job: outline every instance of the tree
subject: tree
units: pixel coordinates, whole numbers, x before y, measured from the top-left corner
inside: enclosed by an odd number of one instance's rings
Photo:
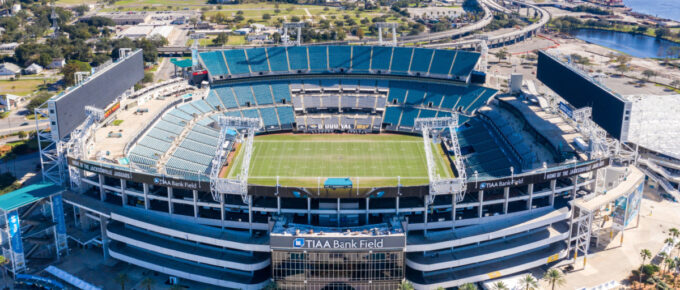
[[[670,257],[667,258],[663,260],[665,261],[663,261],[665,265],[665,270],[664,272],[670,271],[670,270],[675,268],[676,265],[675,260]]]
[[[655,36],[658,38],[662,38],[668,36],[670,36],[671,32],[670,29],[669,29],[665,27],[660,27],[662,28],[657,28],[655,31]]]
[[[120,273],[115,277],[115,281],[121,285],[121,290],[125,290],[125,285],[128,281],[129,283],[129,278],[126,273]]]
[[[152,279],[149,277],[145,277],[144,279],[140,281],[140,286],[141,286],[147,289],[147,290],[151,290],[151,286],[153,283],[153,279]]]
[[[268,20],[271,19],[271,15],[267,13],[265,13],[262,15],[262,19],[264,20]]]
[[[225,45],[228,41],[228,36],[226,33],[222,32],[218,34],[217,37],[212,40],[213,43],[217,45]]]
[[[509,290],[508,286],[502,281],[497,281],[499,282],[496,282],[492,285],[492,289],[495,290]]]
[[[467,283],[460,286],[459,285],[459,290],[477,290],[478,288],[474,284],[470,283]]]
[[[77,61],[72,61],[62,67],[61,72],[63,75],[63,80],[67,86],[71,86],[75,84],[75,72],[84,71],[88,72],[92,70],[89,64]]]
[[[506,59],[508,54],[507,49],[503,48],[493,54],[501,61],[505,59]]]
[[[523,276],[519,281],[520,286],[524,288],[526,290],[533,290],[538,288],[538,281],[530,274],[526,274],[528,275]]]
[[[653,256],[650,250],[646,249],[642,249],[640,253],[640,255],[642,259],[642,263],[640,267],[639,280],[640,284],[642,280],[642,274],[643,266],[645,265],[645,261]]]
[[[361,41],[364,37],[364,35],[363,28],[362,30],[359,26],[359,29],[358,27],[356,31],[356,35]]]
[[[615,65],[615,70],[619,72],[620,75],[622,75],[629,70],[628,66],[625,64],[620,64],[616,66]]]
[[[86,12],[89,11],[89,7],[86,5],[80,5],[73,8],[73,9],[78,15],[82,15]]]
[[[399,290],[412,290],[414,289],[413,285],[409,282],[408,281],[404,281],[400,283]]]
[[[652,77],[656,75],[656,72],[652,70],[648,69],[642,72],[643,76],[645,76],[646,80],[648,80]]]
[[[565,285],[566,281],[563,274],[559,270],[555,269],[549,269],[543,278],[545,280],[551,285],[551,289],[554,290],[556,285],[559,286]]]
[[[28,104],[25,108],[31,113],[33,113],[34,109],[38,107],[48,100],[51,96],[49,93],[45,92],[39,92],[36,96],[32,97]]]
[[[18,133],[18,137],[21,139],[23,139],[27,137],[27,133],[26,132],[22,130],[23,131],[19,131]]]

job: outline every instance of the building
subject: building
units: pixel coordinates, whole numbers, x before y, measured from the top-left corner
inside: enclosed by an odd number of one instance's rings
[[[4,53],[13,54],[15,50],[19,45],[17,42],[13,42],[11,43],[4,43],[0,44],[0,53]]]
[[[22,7],[21,8],[21,4],[17,4],[19,3],[15,4],[14,4],[11,9],[12,15],[16,15],[17,13],[21,11]]]
[[[59,69],[64,67],[66,63],[64,58],[56,58],[52,60],[52,62],[46,67],[49,69]]]
[[[15,95],[9,94],[2,94],[4,95],[0,95],[0,111],[4,112],[8,112],[14,109],[16,109],[18,101],[19,102],[21,98],[21,97]]]
[[[147,12],[138,12],[129,11],[125,12],[115,12],[99,13],[96,15],[112,19],[116,25],[136,25],[143,24],[149,22],[150,18],[151,18],[151,14]],[[90,17],[83,17],[79,20],[84,21]]]
[[[71,139],[64,172],[44,176],[57,179],[66,175],[71,188],[63,193],[67,208],[64,212],[74,232],[68,234],[75,240],[85,231],[101,243],[102,255],[167,275],[220,287],[257,290],[269,285],[287,289],[342,289],[346,288],[395,289],[406,279],[418,289],[448,288],[497,278],[574,259],[575,266],[585,265],[591,242],[606,243],[601,237],[618,232],[636,220],[644,175],[626,159],[589,153],[571,145],[578,133],[565,122],[546,127],[545,121],[557,122],[560,117],[540,110],[536,101],[505,95],[470,80],[481,54],[464,51],[382,46],[317,45],[201,51],[197,57],[206,80],[199,88],[179,79],[161,83],[122,98],[107,97],[109,105],[97,104],[102,111],[73,121],[72,106],[59,108],[61,102],[71,104],[77,90],[48,101],[51,131]],[[113,118],[123,120],[130,126],[116,132],[105,126]],[[119,60],[112,69],[118,75],[130,75],[135,71]],[[135,82],[114,87],[122,93]],[[90,77],[88,84],[98,84],[100,74]],[[604,219],[612,221],[605,228],[598,225]]]
[[[18,66],[12,63],[4,63],[0,64],[0,76],[14,76],[21,73],[21,68]]]
[[[41,73],[43,71],[43,67],[37,64],[38,63],[33,63],[24,69],[24,74],[30,75],[37,74]]]

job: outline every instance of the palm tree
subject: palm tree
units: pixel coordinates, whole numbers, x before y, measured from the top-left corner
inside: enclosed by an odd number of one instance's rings
[[[144,279],[140,281],[140,286],[147,289],[147,290],[151,290],[151,286],[153,283],[153,279],[152,279],[149,277],[145,277]]]
[[[549,269],[543,278],[545,280],[551,285],[551,289],[554,290],[556,285],[560,286],[564,285],[566,282],[563,273],[556,269]]]
[[[679,230],[676,228],[673,228],[669,229],[669,236],[673,238],[675,238],[679,236],[680,236],[680,230]]]
[[[129,278],[126,273],[120,273],[116,276],[115,281],[121,285],[121,290],[125,290],[125,285],[128,281],[129,283]]]
[[[467,283],[460,286],[459,285],[459,290],[477,290],[478,288],[474,284],[470,283]]]
[[[664,260],[664,263],[666,267],[666,271],[670,271],[675,268],[676,265],[675,260],[669,257]]]
[[[495,290],[509,290],[509,289],[505,283],[501,281],[497,281],[499,282],[495,282],[492,286],[492,289]]]
[[[533,290],[538,288],[538,281],[530,274],[528,274],[521,278],[519,282],[521,287],[522,287],[526,290]]]
[[[639,282],[642,283],[641,281],[642,277],[642,270],[646,260],[650,258],[651,258],[652,254],[650,250],[646,249],[642,249],[640,253],[640,255],[642,259],[642,263],[640,267],[639,276]]]

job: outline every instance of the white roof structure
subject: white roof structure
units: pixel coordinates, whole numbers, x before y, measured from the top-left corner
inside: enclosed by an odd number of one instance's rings
[[[645,148],[680,159],[680,117],[680,95],[671,95],[655,96],[649,95],[639,96],[635,95],[626,97],[633,102],[630,119],[629,136],[629,141]]]

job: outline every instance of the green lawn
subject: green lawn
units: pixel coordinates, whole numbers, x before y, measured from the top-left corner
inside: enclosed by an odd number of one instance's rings
[[[284,134],[259,136],[255,138],[253,154],[251,160],[248,182],[254,184],[275,185],[277,175],[281,185],[313,187],[317,185],[318,176],[322,181],[329,177],[351,177],[355,185],[360,187],[393,186],[397,185],[397,176],[401,177],[401,185],[422,185],[428,183],[427,163],[422,138],[413,136],[385,134],[377,135],[303,135]],[[441,176],[452,177],[448,161],[442,158],[440,147],[433,144],[433,153],[438,164],[437,171]],[[240,170],[243,155],[238,155],[228,175],[232,179]]]
[[[25,96],[41,88],[45,80],[41,79],[21,79],[12,81],[8,80],[0,80],[0,93],[7,93],[21,96]],[[47,80],[47,84],[53,81],[51,80]]]

